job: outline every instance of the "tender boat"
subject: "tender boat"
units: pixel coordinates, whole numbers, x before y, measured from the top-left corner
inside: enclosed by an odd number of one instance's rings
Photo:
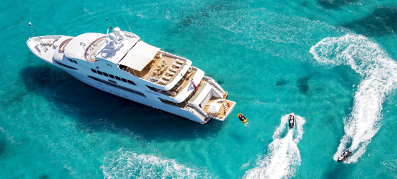
[[[337,162],[342,162],[352,154],[353,153],[348,150],[347,150],[343,152],[341,156],[337,159]]]
[[[294,127],[295,123],[295,116],[293,112],[291,114],[290,112],[289,119],[289,127],[290,129]]]
[[[195,122],[203,124],[207,123],[210,119],[214,119],[224,121],[231,112],[236,103],[227,99],[228,93],[212,78],[205,75],[204,71],[192,65],[192,61],[186,58],[175,55],[148,44],[143,41],[135,34],[131,32],[122,31],[118,27],[108,29],[108,34],[94,33],[85,33],[75,37],[62,35],[40,36],[29,38],[27,44],[33,54],[44,61],[63,70],[75,78],[91,86],[123,98],[188,119]],[[212,70],[216,71],[216,67]]]

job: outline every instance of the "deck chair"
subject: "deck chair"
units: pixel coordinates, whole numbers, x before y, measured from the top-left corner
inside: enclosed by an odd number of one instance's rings
[[[155,76],[158,72],[158,70],[153,70],[152,72],[152,76]]]
[[[169,76],[163,75],[162,78],[163,79],[167,81],[168,81],[172,78]]]
[[[176,63],[183,64],[185,62],[181,60],[179,60],[181,59],[176,59]]]
[[[167,65],[163,66],[159,71],[159,74],[163,73],[164,69],[168,66]]]
[[[161,79],[159,79],[158,82],[158,84],[161,84],[166,85],[167,83],[167,82]]]
[[[175,75],[175,73],[170,71],[171,70],[167,70],[166,74],[170,74],[168,75],[171,76]]]
[[[174,63],[171,65],[177,67],[175,68],[180,68],[182,65],[175,63]]]
[[[156,82],[160,80],[158,78],[150,77],[149,79],[151,80],[149,81]]]
[[[172,67],[171,66],[168,70],[173,72],[177,72],[177,69],[176,69]]]
[[[161,69],[161,65],[157,65],[156,70],[155,68],[152,72],[153,74],[157,74],[160,70]]]

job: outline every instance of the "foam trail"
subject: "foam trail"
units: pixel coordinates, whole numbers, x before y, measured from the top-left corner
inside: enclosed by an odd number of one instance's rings
[[[334,154],[333,159],[336,160],[347,147],[351,143],[349,150],[354,153],[344,163],[349,163],[356,162],[360,156],[364,154],[368,145],[381,126],[379,122],[381,117],[382,104],[386,96],[393,92],[396,87],[397,81],[397,64],[393,59],[389,58],[387,54],[381,50],[379,46],[364,36],[348,34],[339,38],[326,38],[316,44],[315,46],[311,47],[310,52],[319,63],[332,66],[339,65],[348,65],[365,79],[359,85],[354,97],[353,109],[350,115],[344,119],[344,128],[345,134],[342,138],[336,153]]]
[[[294,176],[295,172],[301,161],[299,149],[298,149],[297,145],[302,138],[303,132],[303,124],[306,122],[305,119],[299,116],[295,116],[296,124],[294,129],[289,129],[288,132],[284,138],[281,138],[281,136],[286,127],[288,120],[289,115],[281,116],[281,121],[279,126],[274,133],[273,138],[273,142],[269,144],[268,155],[262,160],[258,160],[257,164],[258,166],[250,170],[245,173],[244,178],[286,178]]]
[[[186,167],[175,162],[174,160],[164,159],[151,155],[138,154],[121,148],[117,151],[108,155],[105,159],[103,164],[101,167],[103,174],[105,178],[170,178],[217,178],[212,176],[205,172],[202,174],[198,173],[198,171],[191,168]]]

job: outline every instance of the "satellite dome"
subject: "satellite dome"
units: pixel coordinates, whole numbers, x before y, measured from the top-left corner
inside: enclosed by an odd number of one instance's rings
[[[110,41],[109,44],[108,44],[110,48],[115,49],[116,47],[116,45],[114,41]]]
[[[124,34],[123,33],[120,29],[121,28],[117,27],[113,29],[113,33],[116,34],[116,35],[118,39],[122,39]]]
[[[118,36],[122,35],[121,34],[121,31],[119,27],[117,27],[113,29],[113,32]]]
[[[116,39],[116,35],[114,33],[110,33],[109,36],[110,40],[112,40],[112,41]]]

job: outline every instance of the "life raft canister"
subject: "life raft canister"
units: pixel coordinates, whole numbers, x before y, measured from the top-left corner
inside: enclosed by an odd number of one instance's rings
[[[238,117],[242,123],[246,123],[247,122],[247,118],[245,117],[240,113],[239,112]]]

